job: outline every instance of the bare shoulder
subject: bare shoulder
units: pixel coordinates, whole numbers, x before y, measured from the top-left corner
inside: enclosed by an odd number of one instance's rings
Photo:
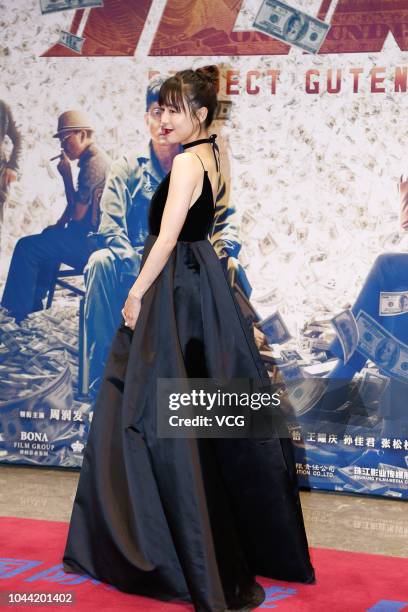
[[[173,160],[172,166],[172,170],[174,170],[178,173],[191,172],[195,173],[199,170],[199,166],[197,164],[198,160],[196,155],[190,152],[183,152],[176,155]]]

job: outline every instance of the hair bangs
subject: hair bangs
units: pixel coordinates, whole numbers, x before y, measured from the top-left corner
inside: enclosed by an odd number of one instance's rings
[[[175,108],[178,113],[183,109],[185,105],[183,91],[183,85],[181,79],[174,76],[166,80],[161,87],[159,93],[159,97],[158,101],[160,106],[164,106],[171,107]]]

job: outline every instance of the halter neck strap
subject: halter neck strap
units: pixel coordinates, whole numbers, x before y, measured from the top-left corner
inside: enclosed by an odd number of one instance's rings
[[[212,134],[209,138],[205,138],[196,140],[188,143],[182,146],[184,150],[197,145],[205,143],[210,143],[212,146],[217,172],[219,172],[219,158],[217,158],[216,151],[219,157],[219,148],[216,142],[217,134]]]

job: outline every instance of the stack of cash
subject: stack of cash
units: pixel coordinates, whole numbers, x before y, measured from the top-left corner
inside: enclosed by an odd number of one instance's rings
[[[56,301],[50,309],[36,312],[29,315],[26,320],[21,323],[22,328],[32,331],[37,339],[36,349],[42,352],[45,348],[64,349],[67,362],[70,366],[75,392],[78,381],[78,368],[79,340],[78,331],[79,325],[78,302],[76,298],[65,298],[64,301]]]
[[[64,348],[51,343],[41,333],[37,334],[33,331],[19,327],[7,314],[5,310],[0,307],[0,403],[12,400],[17,401],[49,385],[52,379],[60,374],[66,368],[67,360],[67,354]]]
[[[0,308],[0,402],[21,398],[49,384],[52,378],[57,376],[69,364],[73,383],[74,392],[77,392],[78,376],[78,302],[76,298],[65,298],[63,302],[57,300],[50,309],[32,313],[22,322],[20,326],[15,323],[13,318],[9,317],[5,309]]]

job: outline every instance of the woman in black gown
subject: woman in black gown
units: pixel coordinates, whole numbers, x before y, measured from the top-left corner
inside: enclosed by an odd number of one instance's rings
[[[140,273],[131,290],[122,312],[124,319],[113,342],[95,408],[75,499],[63,561],[66,572],[86,573],[121,590],[159,599],[192,602],[196,612],[223,612],[227,610],[251,610],[262,603],[265,593],[255,580],[255,575],[309,583],[316,582],[310,560],[299,496],[292,444],[288,438],[159,438],[156,428],[156,384],[158,378],[210,378],[227,380],[245,377],[267,385],[269,378],[249,328],[239,308],[214,249],[207,238],[213,219],[220,166],[214,137],[207,134],[216,108],[216,67],[181,71],[164,83],[160,91],[161,125],[170,142],[182,142],[185,151],[175,157],[172,169],[156,190],[149,209],[149,234],[145,243]]]

